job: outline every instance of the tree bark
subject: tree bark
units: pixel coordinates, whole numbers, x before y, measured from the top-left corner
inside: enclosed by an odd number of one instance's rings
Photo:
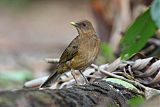
[[[46,89],[42,90],[36,89],[24,89],[13,91],[8,91],[0,92],[0,107],[91,107],[96,106],[101,107],[115,106],[115,105],[119,107],[128,107],[127,103],[126,102],[127,97],[130,96],[130,92],[121,86],[120,86],[113,84],[108,83],[104,81],[98,81],[93,83],[84,85],[77,85],[70,88],[56,89]]]

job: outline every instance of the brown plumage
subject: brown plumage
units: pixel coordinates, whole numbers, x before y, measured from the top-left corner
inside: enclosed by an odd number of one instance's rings
[[[100,40],[96,35],[96,33],[92,25],[88,20],[83,20],[85,21],[76,22],[78,23],[71,22],[72,25],[76,27],[77,30],[79,35],[76,38],[72,40],[68,47],[65,49],[60,58],[59,64],[58,64],[56,69],[54,73],[51,75],[49,77],[41,86],[42,87],[48,87],[58,79],[61,74],[67,71],[72,69],[77,70],[83,70],[92,64],[93,62],[96,58],[99,52],[100,46]]]

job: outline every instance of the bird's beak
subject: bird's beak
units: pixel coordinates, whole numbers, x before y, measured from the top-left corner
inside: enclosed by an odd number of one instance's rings
[[[70,22],[70,24],[76,27],[78,27],[78,24],[74,22]]]

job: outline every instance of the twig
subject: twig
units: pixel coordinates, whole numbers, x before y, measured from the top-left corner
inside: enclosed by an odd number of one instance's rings
[[[56,64],[59,62],[59,58],[46,58],[43,60],[49,63]]]
[[[97,67],[99,66],[93,64],[91,64],[95,66],[91,66],[95,68],[95,69],[99,69],[100,71],[101,72],[106,75],[119,79],[123,80],[130,83],[136,85],[134,86],[140,87],[144,89],[146,89],[146,86],[143,85],[136,81],[129,80],[121,76],[119,76],[107,71],[99,68]]]

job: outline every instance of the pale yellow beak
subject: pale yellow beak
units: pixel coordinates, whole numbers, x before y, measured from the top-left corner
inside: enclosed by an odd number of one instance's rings
[[[76,27],[78,26],[78,24],[74,22],[70,22],[70,24]]]

